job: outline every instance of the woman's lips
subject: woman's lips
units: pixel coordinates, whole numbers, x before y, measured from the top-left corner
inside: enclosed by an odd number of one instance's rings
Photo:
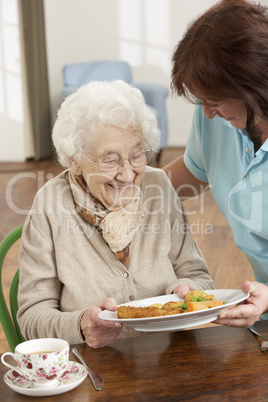
[[[217,113],[218,117],[225,119],[226,121],[230,121],[234,118],[232,117],[223,116],[221,113]]]
[[[128,183],[130,184],[121,185],[109,184],[109,186],[110,186],[116,190],[121,191],[125,191],[129,189],[131,187],[132,183]]]

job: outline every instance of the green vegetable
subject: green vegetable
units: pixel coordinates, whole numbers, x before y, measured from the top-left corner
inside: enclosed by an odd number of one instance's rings
[[[193,296],[191,301],[195,302],[202,301],[207,301],[207,299],[199,297]]]

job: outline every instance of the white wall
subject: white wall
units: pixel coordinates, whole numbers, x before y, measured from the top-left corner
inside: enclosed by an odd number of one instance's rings
[[[189,21],[215,3],[215,0],[78,0],[44,0],[46,21],[46,33],[49,79],[52,113],[54,117],[61,101],[60,94],[62,87],[62,67],[66,64],[71,62],[90,61],[108,59],[118,59],[127,61],[132,65],[134,81],[147,82],[156,82],[170,87],[171,60],[173,49],[182,36]],[[193,106],[179,99],[170,96],[167,101],[169,128],[168,146],[185,146],[192,115]]]
[[[186,29],[188,22],[214,4],[216,0],[44,0],[46,23],[46,32],[48,63],[49,80],[52,114],[55,118],[56,111],[60,104],[60,94],[62,87],[62,67],[67,63],[72,62],[105,59],[119,59],[128,61],[131,65],[133,70],[134,81],[157,82],[169,87],[170,83],[171,59],[174,48]],[[24,86],[21,68],[20,43],[18,21],[17,0],[0,0],[0,161],[23,161],[27,156],[31,156],[25,133],[25,111],[23,110]],[[169,97],[167,103],[169,126],[168,146],[185,146],[192,117],[193,106],[180,99]],[[268,0],[262,2],[268,5]]]
[[[23,92],[20,44],[19,24],[17,0],[2,0],[0,3],[0,139],[1,143],[0,152],[0,161],[23,161],[26,156],[24,132]]]

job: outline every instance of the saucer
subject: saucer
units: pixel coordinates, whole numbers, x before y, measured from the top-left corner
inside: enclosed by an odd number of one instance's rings
[[[59,379],[59,383],[56,387],[38,388],[33,387],[32,381],[30,381],[13,370],[10,370],[5,374],[4,379],[5,383],[13,390],[21,394],[32,396],[48,396],[61,394],[71,390],[77,387],[85,378],[87,376],[87,372],[83,365],[75,362],[69,361],[66,365],[65,370]]]

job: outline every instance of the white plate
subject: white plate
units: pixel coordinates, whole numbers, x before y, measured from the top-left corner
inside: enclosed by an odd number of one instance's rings
[[[208,294],[212,294],[219,300],[227,303],[224,305],[203,310],[186,313],[167,316],[130,319],[117,319],[117,312],[105,310],[99,314],[99,318],[104,320],[120,322],[133,327],[138,331],[152,332],[161,331],[179,330],[200,325],[214,321],[221,312],[227,308],[243,301],[248,298],[249,294],[246,294],[240,290],[234,289],[223,289],[219,290],[204,290]],[[167,295],[144,299],[123,304],[124,306],[145,307],[155,303],[164,304],[170,301],[174,301],[183,300],[173,293],[172,295]]]
[[[69,361],[63,374],[59,380],[59,385],[54,387],[46,388],[35,388],[32,386],[32,382],[21,376],[13,370],[10,370],[5,374],[4,379],[5,383],[13,390],[21,394],[32,396],[49,396],[61,394],[71,390],[77,387],[84,380],[87,375],[87,373],[83,365],[75,362]]]

